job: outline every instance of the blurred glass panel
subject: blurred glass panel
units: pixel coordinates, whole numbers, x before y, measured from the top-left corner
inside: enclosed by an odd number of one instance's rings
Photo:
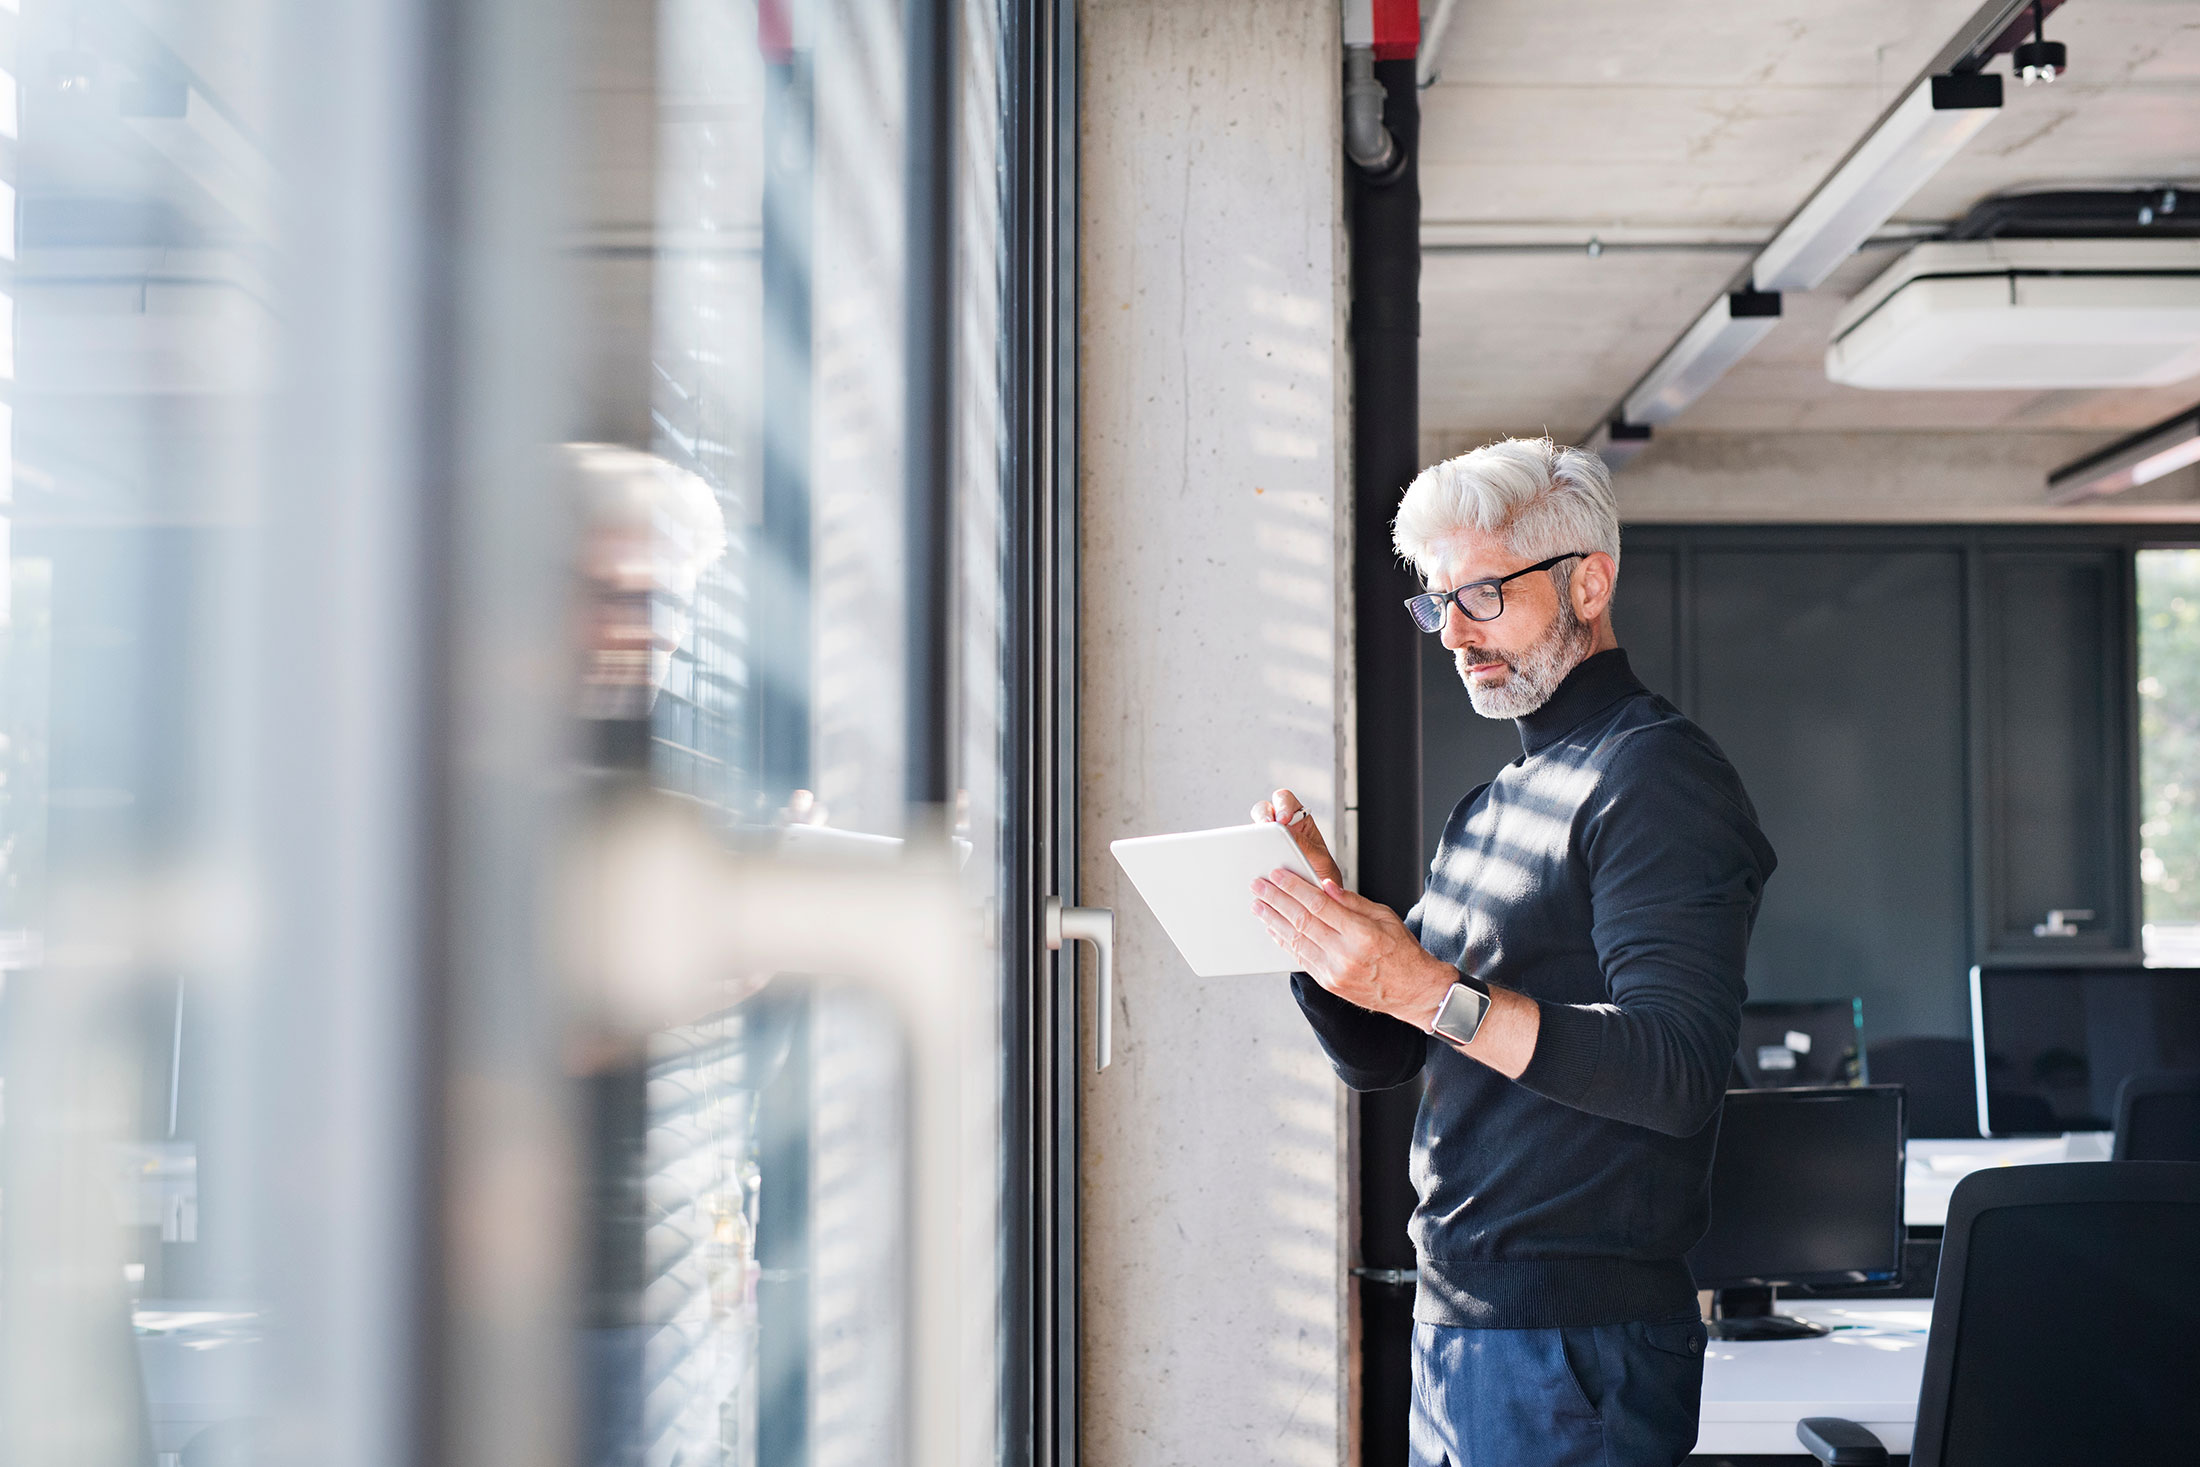
[[[262,1333],[262,1306],[248,1277],[247,1175],[239,1160],[236,1026],[247,973],[240,617],[260,463],[258,445],[278,313],[270,266],[273,173],[261,143],[268,101],[247,58],[259,51],[252,6],[37,4],[0,14],[0,135],[5,237],[0,243],[0,454],[5,573],[0,579],[0,1078],[6,1104],[0,1151],[6,1206],[0,1234],[0,1458],[11,1461],[149,1463],[250,1431],[249,1364]]]
[[[306,22],[263,0],[43,0],[1,16],[0,148],[0,403],[0,1461],[169,1467],[407,1459],[795,1467],[994,1458],[1001,1189],[999,999],[1022,959],[998,941],[1019,830],[1011,806],[999,12],[961,6],[957,174],[954,563],[958,788],[950,850],[907,852],[903,763],[904,15],[894,0],[576,0],[563,7],[330,4]],[[608,854],[635,820],[678,825],[631,866]],[[618,934],[595,952],[565,927]]]

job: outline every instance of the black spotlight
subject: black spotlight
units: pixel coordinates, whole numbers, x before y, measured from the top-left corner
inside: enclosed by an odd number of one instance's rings
[[[2034,40],[2017,45],[2012,54],[2012,68],[2027,87],[2036,80],[2051,83],[2067,69],[2067,51],[2062,43],[2045,41],[2044,36],[2044,11],[2040,0],[2033,0]]]

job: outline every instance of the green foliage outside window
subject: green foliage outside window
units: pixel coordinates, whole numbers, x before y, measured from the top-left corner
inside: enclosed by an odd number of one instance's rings
[[[2141,772],[2142,776],[2141,857],[2145,918],[2150,923],[2200,923],[2200,550],[2157,550],[2138,553]]]

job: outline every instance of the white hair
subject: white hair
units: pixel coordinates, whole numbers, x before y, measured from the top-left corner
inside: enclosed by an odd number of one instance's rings
[[[559,445],[590,528],[627,531],[652,543],[652,559],[660,563],[667,580],[684,595],[691,594],[701,572],[725,554],[727,531],[723,513],[712,490],[698,476],[654,454],[616,444],[580,442]]]
[[[1531,439],[1506,438],[1427,468],[1408,486],[1393,525],[1396,553],[1425,571],[1440,540],[1464,530],[1499,536],[1514,554],[1531,563],[1571,552],[1604,552],[1617,562],[1621,548],[1618,512],[1608,470],[1597,454],[1559,445],[1547,437]],[[1553,578],[1562,589],[1569,583],[1572,561],[1553,568]]]

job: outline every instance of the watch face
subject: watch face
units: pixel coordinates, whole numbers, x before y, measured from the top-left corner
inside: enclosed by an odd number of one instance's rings
[[[1432,1027],[1438,1033],[1458,1043],[1472,1042],[1489,1002],[1487,996],[1461,984],[1455,984],[1449,991]]]

